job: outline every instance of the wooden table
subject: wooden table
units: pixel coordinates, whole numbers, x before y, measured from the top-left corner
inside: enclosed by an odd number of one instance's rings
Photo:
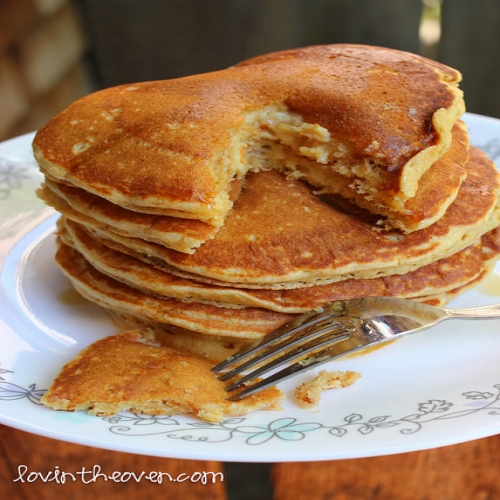
[[[57,497],[67,499],[134,499],[178,498],[186,500],[228,500],[244,498],[233,491],[225,491],[230,477],[203,484],[201,480],[191,481],[188,476],[201,479],[200,472],[231,473],[231,469],[216,461],[183,460],[159,458],[109,451],[67,443],[24,432],[0,425],[0,500],[51,500]],[[265,491],[245,498],[285,500],[322,499],[339,500],[495,500],[500,499],[500,435],[475,441],[431,450],[371,458],[317,462],[273,464],[269,466],[274,492],[273,496]],[[73,481],[68,477],[65,485],[55,481],[45,482],[34,472],[46,473],[52,471],[91,471],[96,464],[104,474],[120,471],[123,483],[101,480],[91,481],[92,475],[83,475],[86,481]],[[144,479],[137,482],[124,472],[134,472],[138,476],[143,472],[157,471],[168,472],[176,481],[165,480],[160,484]],[[267,481],[267,477],[254,477],[251,466],[246,479],[254,492],[258,485]],[[257,469],[261,475],[263,467]]]

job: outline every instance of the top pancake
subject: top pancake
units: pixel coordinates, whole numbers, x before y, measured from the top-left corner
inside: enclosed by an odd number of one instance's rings
[[[147,82],[110,88],[87,96],[71,105],[39,131],[34,140],[35,155],[43,170],[53,179],[85,190],[126,208],[143,212],[198,219],[219,224],[231,206],[227,188],[234,176],[243,176],[249,168],[262,168],[261,164],[253,165],[247,154],[262,138],[283,144],[296,157],[331,165],[338,171],[356,175],[355,192],[372,188],[380,194],[379,203],[395,204],[416,195],[419,177],[451,147],[451,128],[464,110],[461,90],[456,87],[461,75],[457,71],[408,53],[374,47],[335,45],[291,51],[251,61],[227,70],[166,81]]]
[[[214,237],[218,229],[216,226],[198,220],[143,213],[125,209],[87,191],[60,183],[46,178],[44,185],[37,192],[38,196],[55,209],[74,221],[111,231],[123,236],[142,239],[185,253],[191,253],[203,243]],[[440,218],[456,197],[461,184],[466,175],[465,166],[468,155],[468,135],[462,124],[458,122],[453,129],[453,139],[451,149],[423,175],[417,195],[405,204],[406,214],[399,213],[399,218],[391,222],[396,226],[401,219],[412,229],[426,227]],[[313,167],[315,172],[310,172],[310,179],[320,185],[325,176],[322,168]],[[233,181],[234,198],[238,196],[243,181]],[[280,195],[283,203],[288,193],[284,192]],[[383,214],[390,219],[392,215],[390,211]],[[272,191],[273,187],[271,182],[267,188]],[[379,224],[384,225],[386,220],[381,219]]]

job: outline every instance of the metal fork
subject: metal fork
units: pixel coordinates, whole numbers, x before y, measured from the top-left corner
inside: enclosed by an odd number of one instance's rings
[[[235,380],[226,390],[232,392],[244,386],[248,386],[231,396],[228,400],[236,401],[283,381],[303,371],[337,358],[371,346],[383,343],[395,338],[421,331],[449,318],[500,318],[500,304],[466,309],[456,309],[432,306],[411,300],[391,297],[368,297],[346,301],[335,301],[322,308],[302,315],[284,325],[237,353],[230,356],[212,369],[222,381]],[[252,381],[277,368],[294,361],[296,362],[250,385]]]

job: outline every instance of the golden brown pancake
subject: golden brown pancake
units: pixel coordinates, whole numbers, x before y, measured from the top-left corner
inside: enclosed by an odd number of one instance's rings
[[[37,192],[38,197],[61,213],[69,218],[78,222],[109,230],[121,235],[139,238],[185,253],[193,253],[196,248],[209,239],[213,238],[218,229],[216,226],[197,220],[150,214],[136,212],[122,208],[104,199],[80,189],[56,182],[47,178]],[[241,181],[233,181],[232,192],[233,197],[237,196],[241,187]]]
[[[75,221],[111,231],[120,235],[143,239],[183,253],[191,253],[204,242],[214,237],[219,227],[201,221],[158,215],[141,213],[125,209],[91,193],[46,178],[44,185],[37,191],[38,196],[49,205]],[[402,219],[405,226],[413,230],[428,226],[441,217],[458,193],[459,188],[466,175],[464,167],[468,156],[468,135],[463,125],[457,124],[454,128],[452,148],[423,175],[417,195],[405,204],[406,215],[399,213],[394,221],[390,212],[380,207],[381,214],[392,220],[391,224],[397,227]],[[320,187],[325,179],[324,170],[313,166],[308,178]],[[232,199],[236,199],[241,188],[241,182],[233,181]],[[343,180],[339,175],[335,185],[342,186]],[[364,199],[360,198],[358,205],[363,206]],[[383,219],[378,224],[386,224]]]
[[[287,179],[275,170],[251,174],[247,177],[245,187],[225,222],[214,238],[204,244],[192,255],[182,254],[157,245],[132,238],[125,238],[105,230],[88,227],[103,243],[170,273],[193,280],[223,286],[278,289],[303,287],[355,278],[371,278],[394,274],[404,274],[457,252],[500,224],[499,189],[499,175],[494,163],[476,148],[471,147],[466,180],[462,185],[458,195],[443,217],[427,228],[404,235],[399,232],[377,232],[375,222],[323,202],[302,182]]]
[[[302,49],[266,56],[226,70],[167,81],[145,82],[106,89],[78,100],[53,119],[37,133],[34,142],[35,155],[42,169],[50,178],[85,190],[125,208],[142,212],[203,220],[216,225],[220,224],[231,205],[228,192],[232,178],[244,176],[248,169],[263,168],[257,157],[264,151],[259,145],[271,141],[285,147],[292,157],[331,166],[333,172],[352,178],[351,192],[362,193],[376,205],[385,205],[393,212],[404,211],[404,201],[416,195],[419,179],[451,147],[452,127],[464,110],[462,94],[457,85],[461,77],[457,71],[415,55],[389,49],[360,46],[333,45]]]
[[[65,245],[60,245],[56,255],[56,263],[73,284],[76,290],[86,298],[104,307],[159,323],[172,325],[205,334],[250,339],[258,338],[292,318],[289,314],[273,312],[262,308],[247,308],[221,307],[199,302],[192,302],[151,295],[123,284],[99,272],[92,266],[75,250]]]
[[[178,218],[168,216],[138,213],[119,207],[104,199],[82,190],[46,179],[41,188],[37,190],[37,196],[49,205],[72,220],[108,230],[123,236],[139,238],[182,252],[191,253],[203,243],[214,236],[219,228],[199,220]]]
[[[363,152],[367,161],[392,173],[399,171],[385,187],[396,197],[413,197],[417,191],[419,178],[443,153],[449,146],[451,140],[450,129],[464,110],[463,96],[457,85],[461,79],[460,73],[456,70],[416,55],[385,48],[359,45],[338,44],[308,47],[266,54],[240,63],[238,67],[248,67],[251,72],[259,71],[278,77],[282,71],[288,76],[293,70],[294,65],[304,66],[304,72],[312,73],[305,80],[297,83],[297,89],[284,101],[290,110],[300,114],[305,122],[318,124],[330,131],[336,139],[351,146],[356,155]],[[328,100],[331,91],[341,88],[341,93],[333,103]],[[399,130],[395,135],[386,132],[391,130]],[[399,193],[394,190],[394,184],[398,184]]]
[[[485,270],[475,279],[470,282],[460,287],[453,289],[449,291],[416,299],[414,299],[431,305],[440,306],[444,306],[459,296],[472,289],[478,286],[482,281],[486,279],[491,272],[494,266],[494,261],[491,266],[487,266]]]
[[[162,324],[138,318],[126,313],[118,313],[112,309],[108,311],[122,330],[137,329],[153,332],[154,338],[158,344],[178,349],[196,356],[200,356],[215,364],[219,363],[231,355],[239,351],[250,344],[253,340],[247,339],[206,335],[166,324]],[[437,306],[445,306],[452,300],[481,283],[488,275],[497,259],[486,263],[485,270],[475,279],[459,287],[437,294],[419,297],[414,297],[410,300],[422,302]]]
[[[175,286],[161,285],[162,276],[151,269],[141,272],[140,262],[114,261],[114,265],[124,265],[118,279],[102,273],[86,260],[80,252],[60,242],[56,258],[56,262],[78,291],[87,298],[109,309],[137,317],[146,321],[175,326],[204,334],[230,337],[234,339],[256,339],[294,318],[292,314],[282,312],[290,309],[290,304],[274,300],[273,311],[260,307],[243,307],[235,303],[230,289],[222,290],[211,295],[208,289],[190,287],[188,283],[177,283],[177,289],[171,293]],[[452,257],[434,263],[402,276],[395,275],[384,278],[352,280],[299,290],[298,300],[304,309],[298,308],[297,312],[313,309],[333,300],[341,300],[371,295],[379,295],[409,297],[424,300],[429,296],[444,295],[475,280],[500,257],[500,231],[494,230],[487,234],[476,244]],[[259,301],[259,293],[249,293],[245,299]],[[289,290],[288,298],[293,307],[293,290]],[[221,298],[228,298],[234,302],[222,302]],[[163,291],[175,296],[162,295]],[[180,288],[185,296],[180,297]],[[463,269],[470,264],[471,269]]]
[[[74,248],[94,267],[102,273],[132,287],[153,295],[228,307],[234,306],[259,307],[278,312],[293,313],[302,313],[322,306],[329,302],[367,296],[396,296],[408,298],[444,293],[470,282],[481,274],[485,269],[485,262],[495,260],[500,254],[500,230],[496,229],[487,233],[477,242],[449,257],[432,263],[404,275],[395,275],[371,279],[347,280],[329,284],[297,289],[281,290],[260,289],[256,290],[209,285],[182,278],[158,269],[135,258],[107,247],[91,236],[82,226],[63,218],[58,223],[58,234],[64,243]]]
[[[447,209],[457,196],[459,189],[466,176],[465,166],[468,158],[469,142],[468,134],[464,122],[458,121],[453,128],[453,138],[450,150],[427,170],[420,179],[418,189],[414,197],[410,198],[403,203],[397,211],[392,210],[389,203],[377,203],[376,198],[367,197],[365,193],[352,190],[351,184],[353,179],[344,175],[332,174],[331,165],[320,165],[311,161],[307,163],[303,162],[297,168],[312,185],[318,188],[319,192],[336,194],[349,199],[358,206],[380,216],[377,222],[381,228],[398,228],[404,232],[410,232],[422,229],[431,225],[444,215]],[[301,178],[300,174],[296,173],[295,178]]]
[[[109,416],[128,410],[138,413],[154,415],[194,414],[201,419],[211,422],[219,422],[226,416],[237,416],[257,410],[280,409],[280,401],[284,396],[279,390],[273,387],[237,402],[228,401],[224,385],[211,371],[211,364],[207,361],[170,348],[150,345],[142,333],[132,331],[98,340],[86,348],[74,359],[66,364],[42,398],[42,403],[54,409],[67,411],[86,410],[92,415]]]

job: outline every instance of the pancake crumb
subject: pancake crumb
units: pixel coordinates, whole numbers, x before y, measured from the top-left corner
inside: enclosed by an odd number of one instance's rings
[[[295,391],[295,396],[299,405],[303,408],[308,409],[317,407],[319,405],[322,391],[330,389],[347,387],[352,385],[361,377],[360,373],[352,371],[340,372],[342,371],[335,371],[331,372],[323,370],[312,380],[304,383],[297,387]]]

